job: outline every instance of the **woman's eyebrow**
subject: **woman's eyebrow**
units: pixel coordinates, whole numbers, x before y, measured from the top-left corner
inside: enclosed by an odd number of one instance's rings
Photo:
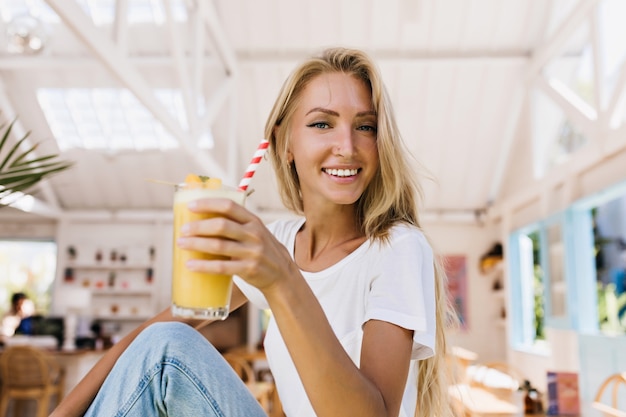
[[[316,108],[313,108],[306,113],[306,115],[308,115],[315,112],[319,112],[328,114],[334,116],[339,116],[339,113],[329,109],[318,107],[314,107]]]
[[[315,112],[319,112],[334,116],[339,116],[339,113],[335,111],[328,109],[319,107],[315,107],[310,110],[305,114],[308,115]],[[360,112],[355,115],[359,117],[366,116],[375,116],[377,115],[375,111],[373,110],[368,110],[366,111]]]

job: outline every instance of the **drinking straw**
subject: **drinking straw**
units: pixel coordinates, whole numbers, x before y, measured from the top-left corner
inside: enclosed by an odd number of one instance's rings
[[[244,175],[239,184],[238,188],[242,191],[246,191],[257,168],[261,161],[263,156],[267,150],[270,142],[266,139],[262,139],[258,146]]]

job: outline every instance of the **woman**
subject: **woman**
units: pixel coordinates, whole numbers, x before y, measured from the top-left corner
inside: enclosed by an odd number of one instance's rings
[[[226,200],[209,199],[190,204],[190,210],[217,213],[229,218],[204,220],[184,226],[184,236],[176,243],[183,248],[216,253],[231,257],[230,261],[203,261],[187,264],[192,270],[237,274],[231,309],[249,301],[272,310],[273,316],[265,340],[265,349],[286,416],[451,416],[444,380],[444,320],[447,308],[443,278],[434,262],[432,251],[419,227],[416,205],[419,188],[410,175],[409,163],[379,74],[369,57],[360,51],[334,48],[301,64],[285,82],[267,122],[265,134],[270,141],[270,156],[276,172],[282,198],[286,206],[303,218],[273,223],[269,228],[243,207]],[[191,326],[153,322],[174,320],[166,310],[114,346],[55,411],[54,416],[81,415],[88,408],[87,415],[180,415],[261,416],[265,414],[218,354]]]

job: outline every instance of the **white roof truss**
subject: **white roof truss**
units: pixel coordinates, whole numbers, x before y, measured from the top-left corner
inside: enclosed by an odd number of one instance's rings
[[[203,26],[196,20],[192,26],[193,41],[196,46],[193,59],[190,64],[180,41],[181,36],[173,20],[170,1],[164,1],[172,53],[189,122],[187,128],[183,127],[154,96],[153,90],[143,77],[126,53],[126,38],[127,20],[124,12],[128,7],[126,0],[117,0],[116,7],[113,41],[102,35],[74,0],[46,0],[47,4],[55,11],[66,25],[124,86],[134,94],[137,98],[174,137],[203,170],[213,176],[232,180],[231,175],[211,155],[197,147],[198,133],[214,119],[217,107],[224,101],[224,95],[230,94],[230,87],[218,90],[215,96],[207,95],[211,110],[202,122],[199,121],[195,94],[202,94],[204,89],[195,88],[202,83],[202,66],[205,59],[203,51],[205,31],[211,35],[224,68],[226,85],[231,86],[229,81],[236,72],[236,61],[217,18],[212,2],[196,2],[197,9],[196,14],[201,14]],[[229,152],[234,152],[236,144],[232,142],[229,146]]]

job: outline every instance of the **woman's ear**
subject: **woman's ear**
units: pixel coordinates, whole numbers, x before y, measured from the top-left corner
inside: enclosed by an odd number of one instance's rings
[[[288,141],[287,145],[286,154],[285,152],[286,160],[287,164],[290,165],[293,163],[294,158],[292,153]],[[281,127],[280,125],[276,125],[275,127],[274,125],[273,131],[274,137],[276,137],[277,138],[280,133],[280,131],[279,131]]]

